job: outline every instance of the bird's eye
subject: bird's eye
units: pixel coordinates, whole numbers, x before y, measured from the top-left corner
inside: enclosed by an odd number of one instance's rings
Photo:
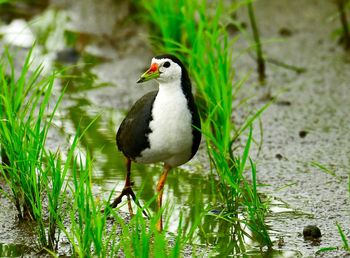
[[[170,67],[170,63],[171,62],[167,61],[163,64],[163,67],[167,68]]]

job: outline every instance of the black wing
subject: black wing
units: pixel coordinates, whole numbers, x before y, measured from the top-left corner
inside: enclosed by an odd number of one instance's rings
[[[141,152],[145,149],[151,147],[147,137],[150,132],[151,134],[151,129],[149,128],[149,124],[152,119],[152,107],[158,91],[154,91],[145,95],[141,98],[134,104],[121,124],[119,128],[116,136],[116,140],[118,148],[127,158],[134,159],[139,156]]]
[[[197,107],[195,104],[193,96],[191,95],[192,96],[188,98],[188,105],[192,115],[192,130],[193,140],[190,159],[195,155],[199,147],[201,140],[201,123],[200,118]]]

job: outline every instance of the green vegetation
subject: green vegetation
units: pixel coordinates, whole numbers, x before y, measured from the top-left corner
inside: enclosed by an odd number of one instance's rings
[[[342,228],[341,226],[337,221],[336,225],[341,238],[343,244],[343,248],[347,251],[350,252],[350,248],[349,241]]]
[[[182,237],[181,230],[181,220],[178,227],[178,232],[174,239],[170,240],[169,241],[165,235],[165,232],[159,233],[157,230],[156,225],[157,221],[160,216],[160,212],[151,218],[149,222],[145,223],[145,219],[143,215],[141,210],[139,209],[128,225],[121,221],[120,222],[122,226],[122,236],[120,239],[120,244],[123,251],[126,257],[180,257],[183,250],[183,245],[186,243],[180,238]]]
[[[58,198],[62,189],[61,177],[57,175],[50,177],[52,167],[46,165],[47,163],[52,164],[54,156],[45,150],[45,145],[47,136],[52,120],[61,98],[53,106],[49,116],[46,112],[49,106],[54,79],[54,74],[40,81],[40,74],[42,70],[40,66],[33,71],[29,71],[30,64],[31,52],[27,56],[20,75],[16,75],[12,59],[9,53],[6,51],[6,57],[2,59],[0,70],[1,88],[0,96],[2,105],[0,107],[0,116],[2,120],[0,127],[0,133],[1,149],[3,164],[1,171],[11,192],[9,197],[13,202],[17,210],[18,216],[20,220],[30,219],[35,220],[38,224],[38,236],[40,246],[52,248],[54,244],[54,237],[56,230],[55,218],[50,216],[49,223],[50,233],[46,236],[45,229],[43,203],[43,193],[49,191],[49,209],[55,214],[59,214],[58,210],[60,206]],[[57,192],[51,194],[48,188],[49,184],[56,188]],[[6,73],[7,69],[11,71],[9,77]]]
[[[250,160],[252,175],[252,184],[248,179],[246,172],[250,146],[252,138],[252,129],[249,134],[248,139],[241,157],[234,153],[232,148],[236,140],[247,128],[251,128],[253,122],[268,105],[259,110],[252,116],[247,118],[244,124],[239,127],[232,122],[231,116],[234,111],[233,102],[237,96],[238,91],[242,87],[243,81],[234,83],[234,72],[232,68],[232,52],[236,38],[230,39],[226,27],[221,18],[227,16],[241,5],[235,4],[226,7],[223,1],[215,2],[215,7],[210,5],[207,1],[180,1],[174,9],[169,1],[143,1],[143,6],[147,11],[146,20],[149,16],[150,27],[155,28],[159,27],[159,31],[151,31],[154,44],[158,47],[157,51],[168,52],[174,52],[186,60],[196,87],[199,100],[203,126],[202,131],[205,136],[209,156],[214,169],[220,177],[220,188],[221,203],[226,203],[225,208],[217,218],[229,221],[236,225],[245,224],[252,232],[251,236],[243,227],[234,233],[240,235],[239,239],[243,242],[243,235],[249,235],[252,239],[260,241],[261,245],[271,247],[271,241],[264,220],[266,212],[266,204],[262,203],[257,192],[256,172],[254,163]],[[235,253],[245,252],[244,244],[240,243],[239,250],[234,250]],[[215,14],[207,11],[215,8]],[[155,21],[167,21],[161,23]],[[229,13],[224,12],[229,9]]]
[[[75,155],[72,161],[72,181],[69,188],[73,194],[72,206],[69,210],[69,223],[68,227],[61,223],[60,227],[65,234],[72,246],[73,254],[78,257],[90,257],[94,256],[99,257],[113,257],[118,250],[116,247],[116,225],[112,226],[111,232],[107,232],[107,214],[101,213],[102,203],[96,201],[92,191],[91,175],[92,171],[92,163],[88,155],[84,162],[81,156]],[[73,143],[73,147],[77,144],[78,140],[76,136]]]

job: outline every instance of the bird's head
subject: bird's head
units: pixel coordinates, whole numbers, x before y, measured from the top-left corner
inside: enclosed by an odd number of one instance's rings
[[[137,83],[140,83],[151,80],[151,79],[155,79],[160,82],[165,82],[163,83],[171,82],[177,80],[181,80],[183,65],[179,59],[172,55],[160,55],[153,58],[151,64],[150,68],[144,73],[141,76]]]

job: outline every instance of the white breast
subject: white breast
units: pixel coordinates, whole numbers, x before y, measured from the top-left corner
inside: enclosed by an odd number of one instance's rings
[[[141,157],[137,158],[136,161],[143,163],[165,162],[171,166],[177,166],[186,162],[191,157],[192,139],[192,116],[188,109],[187,101],[181,89],[180,82],[178,85],[172,84],[160,85],[158,94],[153,105],[152,118],[150,125],[151,132],[149,136],[150,147],[141,152]]]

